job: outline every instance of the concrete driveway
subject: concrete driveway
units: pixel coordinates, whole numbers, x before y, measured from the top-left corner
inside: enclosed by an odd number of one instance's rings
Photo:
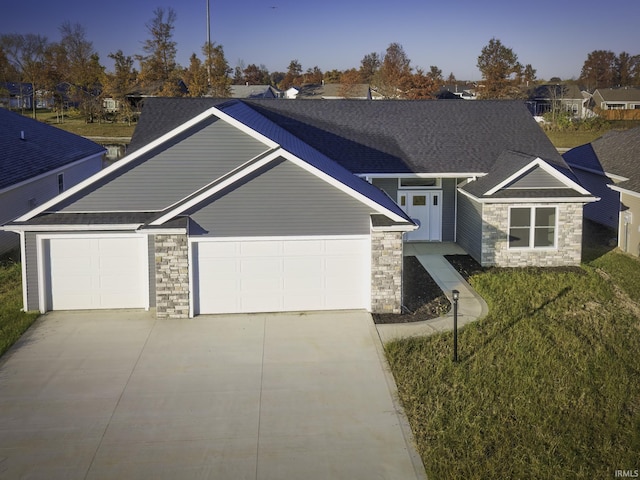
[[[382,355],[380,342],[369,314],[361,311],[299,314],[203,316],[188,320],[156,320],[150,313],[135,311],[55,312],[44,315],[0,361],[0,478],[59,479],[306,479],[398,479],[425,478],[422,465],[411,445],[411,435],[394,399],[395,386]]]

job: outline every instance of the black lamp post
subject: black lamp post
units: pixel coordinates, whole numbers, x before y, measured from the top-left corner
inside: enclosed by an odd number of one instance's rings
[[[453,305],[454,315],[454,346],[453,361],[456,362],[458,361],[458,345],[457,330],[458,310],[459,290],[452,290]]]

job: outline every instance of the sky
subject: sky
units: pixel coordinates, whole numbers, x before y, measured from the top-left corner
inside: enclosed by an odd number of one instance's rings
[[[612,50],[616,55],[624,51],[633,55],[640,54],[640,29],[634,24],[640,16],[640,0],[581,1],[557,0],[501,0],[437,2],[426,0],[327,0],[315,2],[299,0],[209,0],[211,40],[222,47],[230,67],[253,64],[266,66],[269,71],[285,71],[292,60],[298,60],[304,71],[317,66],[322,70],[358,68],[363,57],[372,52],[382,54],[391,43],[401,44],[413,67],[420,67],[427,71],[436,65],[446,78],[452,72],[458,80],[478,80],[481,76],[476,64],[482,49],[493,38],[499,39],[503,45],[513,50],[522,65],[531,64],[540,80],[555,77],[565,79],[578,78],[587,55],[594,50]],[[177,14],[173,36],[178,51],[177,62],[188,67],[190,54],[195,53],[202,58],[201,49],[207,38],[206,0],[109,0],[92,9],[86,0],[33,0],[22,4],[12,15],[0,14],[0,33],[34,33],[44,35],[51,41],[59,41],[59,26],[66,21],[81,24],[108,71],[114,66],[107,54],[121,49],[126,55],[142,54],[142,43],[150,37],[146,27],[157,7],[172,8]]]

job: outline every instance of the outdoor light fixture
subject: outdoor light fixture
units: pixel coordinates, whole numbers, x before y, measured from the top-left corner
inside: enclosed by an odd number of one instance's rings
[[[453,361],[456,362],[458,361],[458,346],[457,331],[458,309],[459,291],[454,289],[452,292],[453,303],[454,315],[454,346]]]

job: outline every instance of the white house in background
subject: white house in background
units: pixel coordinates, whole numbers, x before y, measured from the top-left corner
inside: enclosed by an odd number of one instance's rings
[[[8,222],[43,203],[102,169],[102,157],[105,151],[103,147],[82,137],[4,109],[0,108],[0,224]],[[19,246],[19,236],[11,232],[0,232],[0,253],[4,253]]]

